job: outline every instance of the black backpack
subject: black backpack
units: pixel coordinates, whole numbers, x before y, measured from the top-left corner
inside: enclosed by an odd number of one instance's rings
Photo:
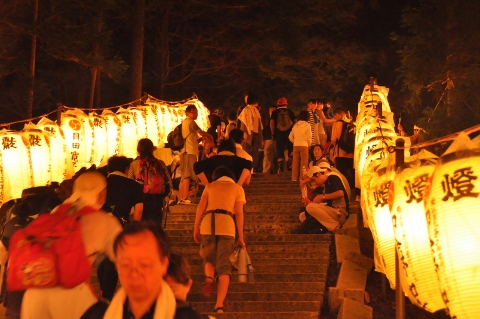
[[[292,127],[293,123],[293,122],[290,117],[290,115],[286,108],[284,108],[278,110],[277,125],[277,129],[281,131],[287,131]]]
[[[183,137],[182,132],[182,123],[181,123],[175,127],[173,131],[169,133],[167,137],[167,141],[169,148],[170,148],[175,151],[181,150],[184,146],[185,140]]]
[[[342,120],[342,132],[340,137],[337,142],[338,146],[343,150],[348,153],[352,153],[354,152],[355,144],[355,125],[351,123]]]

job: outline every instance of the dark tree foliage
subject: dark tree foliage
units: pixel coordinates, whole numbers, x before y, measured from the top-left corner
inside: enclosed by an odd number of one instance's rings
[[[480,31],[478,27],[478,19],[480,12],[480,4],[476,1],[457,1],[421,0],[418,6],[407,8],[403,15],[403,32],[393,35],[398,44],[401,60],[401,64],[398,69],[399,79],[403,85],[406,99],[405,110],[418,119],[418,123],[430,133],[430,137],[438,137],[467,128],[480,123],[480,110],[478,106],[480,95],[478,88],[480,84],[480,57],[478,53],[480,49]]]

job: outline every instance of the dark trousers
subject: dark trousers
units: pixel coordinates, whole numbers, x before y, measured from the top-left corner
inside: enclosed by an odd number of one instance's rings
[[[260,157],[259,150],[262,146],[262,134],[253,132],[251,133],[253,134],[248,136],[247,140],[244,141],[243,146],[244,147],[246,152],[252,156],[253,166],[254,170],[258,169],[259,163],[259,159]]]
[[[142,216],[142,220],[147,221],[153,221],[162,226],[163,216],[164,196],[161,194],[144,194],[144,206]]]
[[[353,158],[340,157],[336,157],[335,160],[335,167],[344,175],[348,182],[350,187],[351,191],[353,191],[355,187],[355,171],[353,165]]]
[[[283,162],[285,158],[284,153],[285,150],[289,150],[288,151],[289,156],[293,151],[293,144],[288,138],[290,131],[284,131],[286,132],[282,132],[276,133],[274,138],[276,146],[277,161],[279,162]]]
[[[97,269],[97,274],[101,291],[102,291],[102,297],[106,299],[111,300],[116,290],[118,279],[118,274],[114,263],[107,258],[105,258],[99,265]]]

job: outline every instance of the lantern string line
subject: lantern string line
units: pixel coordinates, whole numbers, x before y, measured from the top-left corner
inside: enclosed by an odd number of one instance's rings
[[[480,131],[480,124],[474,126],[458,132],[434,139],[421,143],[409,146],[410,147],[400,147],[394,146],[390,147],[394,150],[397,149],[410,149],[423,148],[434,145],[446,142],[453,140],[458,137],[458,135],[462,132],[469,134]],[[399,138],[401,138],[400,135]]]
[[[16,121],[7,123],[0,123],[0,127],[8,127],[15,124],[26,123],[49,116],[59,111],[67,109],[68,110],[77,110],[90,111],[105,110],[109,110],[123,107],[134,106],[138,102],[142,102],[144,99],[138,99],[121,105],[102,108],[85,108],[73,107],[61,105],[54,110],[48,113],[38,116],[26,119]],[[160,100],[152,96],[147,94],[148,97],[156,102],[162,103],[170,105],[178,104],[182,104],[197,98],[195,92],[191,97],[181,101],[173,102],[166,101]]]

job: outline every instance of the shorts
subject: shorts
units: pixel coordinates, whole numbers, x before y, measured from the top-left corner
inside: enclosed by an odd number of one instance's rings
[[[195,173],[193,167],[195,162],[196,164],[197,160],[197,156],[192,154],[190,154],[184,153],[180,155],[180,163],[181,181],[185,178],[189,178],[194,181],[196,181],[197,177]]]
[[[214,236],[210,235],[201,235],[201,251],[203,248],[203,252],[202,256],[204,260],[204,263],[211,263],[215,268],[217,277],[221,275],[231,275],[231,269],[232,265],[230,259],[230,255],[232,254],[235,241],[235,237],[224,235],[218,235]],[[215,239],[217,241],[216,250],[215,247]]]

